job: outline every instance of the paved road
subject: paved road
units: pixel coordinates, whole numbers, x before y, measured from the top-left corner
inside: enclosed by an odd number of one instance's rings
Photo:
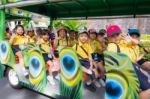
[[[12,88],[8,83],[6,79],[2,79],[4,80],[0,80],[0,99],[51,99],[47,97],[36,93],[25,88],[18,90]]]
[[[5,78],[1,80],[0,81],[0,99],[51,99],[43,95],[37,93],[25,88],[19,89],[18,90],[11,87],[8,83],[7,79]],[[97,99],[100,99],[98,98],[97,97],[97,95],[94,95],[96,94],[100,94],[98,96],[99,97],[101,97],[101,99],[104,99],[104,94],[103,96],[104,88],[100,88],[102,89],[98,89],[95,93],[95,94],[94,93],[90,93],[90,92],[87,91],[89,90],[85,90],[85,94],[86,93],[88,92],[89,93],[85,95],[87,96],[86,97],[93,99]]]

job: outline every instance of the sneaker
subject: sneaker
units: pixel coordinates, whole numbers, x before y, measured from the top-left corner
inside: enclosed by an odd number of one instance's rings
[[[23,69],[23,74],[25,77],[29,75],[28,69],[27,71],[24,67]]]
[[[99,80],[101,85],[104,87],[106,86],[106,85],[103,79],[101,79]]]
[[[59,74],[55,76],[55,79],[60,80],[60,78]]]
[[[48,76],[47,79],[50,83],[51,85],[55,85],[55,84],[54,80],[52,76]]]
[[[92,71],[91,70],[87,70],[87,73],[90,75],[92,75]]]
[[[89,81],[86,81],[86,85],[90,85],[92,83],[90,79]]]
[[[101,86],[99,82],[99,81],[96,80],[94,83],[97,88],[100,88]]]

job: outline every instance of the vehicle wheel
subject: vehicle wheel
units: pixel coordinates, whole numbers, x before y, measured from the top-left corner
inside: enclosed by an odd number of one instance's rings
[[[20,89],[21,87],[18,76],[15,70],[11,68],[7,68],[7,73],[6,71],[7,75],[7,78],[9,82],[9,83],[13,88]]]

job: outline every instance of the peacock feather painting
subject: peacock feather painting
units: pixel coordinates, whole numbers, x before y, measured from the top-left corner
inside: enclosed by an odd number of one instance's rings
[[[6,41],[0,41],[0,59],[1,63],[12,67],[12,68],[16,69],[15,64],[16,64],[15,59],[15,57],[11,48],[10,44]]]
[[[105,99],[138,99],[139,83],[138,77],[137,76],[134,70],[134,68],[131,61],[128,57],[127,55],[123,54],[119,54],[111,52],[105,52],[105,61],[106,77],[106,86]]]
[[[29,82],[32,83],[30,84],[34,86],[34,89],[39,91],[42,92],[46,86],[47,81],[46,79],[46,75],[45,62],[43,58],[40,50],[39,47],[34,44],[30,43],[28,45],[27,43],[25,50],[24,48],[23,53],[25,64],[25,66],[29,66],[30,67],[25,67],[29,69]]]
[[[59,54],[60,55],[59,59],[60,57],[61,70],[60,77],[61,75],[60,79],[61,77],[60,84],[60,94],[64,96],[66,96],[67,99],[80,99],[84,98],[82,96],[82,88],[83,90],[82,83],[82,71],[80,63],[77,55],[75,51],[71,48],[65,48],[61,50]]]

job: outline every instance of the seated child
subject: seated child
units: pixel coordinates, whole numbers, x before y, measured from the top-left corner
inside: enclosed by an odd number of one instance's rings
[[[75,45],[74,44],[78,43],[77,42],[77,38],[78,34],[77,35],[76,31],[72,30],[69,32],[70,41],[71,43],[71,47]]]
[[[60,26],[57,32],[56,39],[55,37],[54,44],[54,48],[58,50],[59,51],[65,47],[69,47],[70,46],[70,42],[68,36],[67,35],[67,31],[64,26]]]
[[[79,57],[79,60],[82,66],[83,72],[87,73],[89,75],[90,81],[86,82],[86,84],[84,85],[89,86],[86,88],[88,88],[92,91],[96,91],[95,86],[93,82],[94,78],[93,80],[93,71],[92,73],[93,69],[93,64],[91,54],[92,54],[92,50],[88,42],[88,35],[87,31],[85,27],[82,27],[80,30],[79,34],[78,43],[73,46],[73,49],[75,49]]]
[[[107,39],[104,37],[106,33],[106,30],[104,29],[100,29],[98,33],[97,34],[97,39],[100,43],[102,47],[102,51],[105,51],[107,47],[107,43],[108,43]]]
[[[21,65],[23,70],[24,76],[27,76],[28,74],[28,73],[25,68],[23,59],[21,51],[22,48],[21,45],[27,44],[28,40],[24,35],[24,31],[25,33],[24,28],[22,25],[17,25],[14,30],[15,30],[15,34],[14,32],[11,37],[9,42],[10,42],[11,45],[12,43],[12,48],[14,52],[14,54],[18,56],[19,58],[20,67]]]
[[[150,62],[144,59],[143,58],[146,53],[147,55],[147,52],[143,51],[144,52],[140,54],[139,50],[140,52],[140,48],[139,44],[135,44],[132,48],[136,50],[136,53],[138,50],[138,54],[139,54],[141,55],[136,55],[140,57],[137,57],[137,61],[135,62],[141,66],[141,68],[142,68],[147,71],[149,71],[150,74]],[[140,31],[137,29],[130,29],[129,28],[128,33],[132,39],[138,40],[140,43]]]
[[[51,44],[50,46],[48,31],[47,30],[43,30],[42,32],[42,36],[40,37],[42,37],[38,43],[42,51],[44,59],[45,60],[47,65],[48,65],[47,69],[48,69],[49,76],[47,76],[47,78],[51,85],[55,85],[55,84],[52,73],[53,63],[53,57],[51,56],[53,56],[51,52],[50,53],[51,49]]]
[[[88,31],[89,35],[89,39],[90,37],[89,42],[92,49],[92,53],[93,51],[92,55],[94,66],[95,66],[93,70],[94,70],[95,74],[95,75],[97,79],[95,82],[95,85],[98,87],[100,87],[99,82],[104,86],[105,86],[105,84],[103,80],[102,80],[104,77],[105,72],[104,74],[105,70],[104,72],[104,61],[103,50],[102,45],[97,39],[97,33],[95,29],[89,29],[89,33]]]
[[[5,34],[6,40],[9,40],[11,36],[10,30],[7,26],[6,28],[6,33]]]
[[[28,30],[27,33],[26,37],[28,38],[28,42],[31,43],[35,43],[36,42],[36,38],[33,30]]]
[[[55,73],[55,79],[59,80],[60,79],[59,75],[60,71],[60,66],[59,53],[56,49],[54,52],[53,64],[54,64],[52,71]]]
[[[111,25],[113,26],[109,26],[107,29],[107,32],[106,32],[109,43],[107,49],[109,51],[120,53],[124,53],[124,54],[128,55],[132,62],[135,63],[137,61],[138,51],[138,50],[131,48],[135,46],[134,45],[138,44],[140,42],[136,39],[134,39],[127,35],[125,36],[126,35],[122,35],[122,31],[121,31],[120,27],[119,27],[116,25]],[[140,89],[142,90],[139,94],[139,96],[142,92],[142,94],[146,94],[149,95],[146,93],[145,92],[150,89],[150,83],[147,81],[145,80],[148,79],[146,76],[141,70],[137,69],[137,67],[138,66],[134,65],[136,73],[139,79],[140,83]],[[150,93],[149,96],[150,98]]]

